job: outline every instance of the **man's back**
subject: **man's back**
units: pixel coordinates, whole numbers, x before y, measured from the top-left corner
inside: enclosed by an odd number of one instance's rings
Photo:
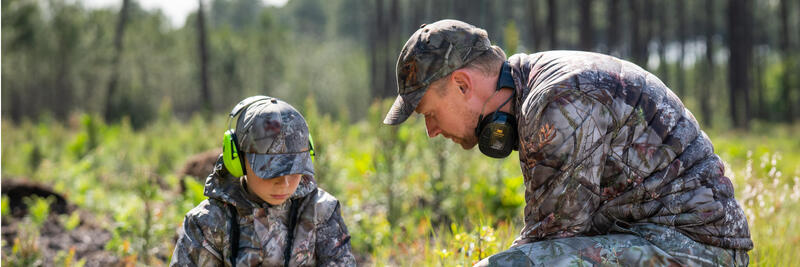
[[[658,78],[631,63],[601,54],[571,51],[553,51],[527,55],[516,55],[509,58],[517,88],[515,112],[519,121],[520,157],[526,188],[525,227],[515,245],[546,239],[623,232],[633,224],[650,223],[674,228],[698,242],[728,249],[749,250],[753,247],[744,213],[734,199],[732,182],[724,175],[724,167],[707,136],[700,130],[694,117],[681,102]]]

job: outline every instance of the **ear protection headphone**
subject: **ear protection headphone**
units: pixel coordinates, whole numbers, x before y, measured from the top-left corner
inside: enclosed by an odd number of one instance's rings
[[[246,171],[244,157],[245,153],[238,148],[238,140],[235,132],[235,128],[231,128],[232,120],[244,110],[251,105],[260,101],[268,101],[273,104],[277,104],[277,99],[265,96],[252,96],[243,100],[235,106],[229,114],[228,123],[228,130],[225,131],[223,142],[223,163],[229,173],[235,177],[240,177],[247,174]],[[309,132],[309,151],[313,163],[315,155],[313,144],[313,140]]]
[[[483,110],[478,120],[479,123],[474,132],[478,138],[478,143],[480,151],[486,155],[495,158],[503,158],[508,156],[512,150],[518,150],[518,139],[516,119],[514,115],[500,111],[500,108],[506,105],[515,95],[516,90],[512,90],[512,95],[493,112],[483,117]],[[504,88],[516,89],[508,62],[504,62],[502,66],[495,93],[492,96]]]

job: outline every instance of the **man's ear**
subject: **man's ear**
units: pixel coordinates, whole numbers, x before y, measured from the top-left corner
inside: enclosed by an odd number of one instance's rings
[[[458,87],[461,94],[467,97],[471,96],[474,91],[474,89],[471,77],[468,72],[462,69],[460,69],[453,72],[451,76],[453,81]]]

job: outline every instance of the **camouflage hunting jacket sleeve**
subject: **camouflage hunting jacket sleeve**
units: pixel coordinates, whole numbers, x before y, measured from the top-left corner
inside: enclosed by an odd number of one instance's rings
[[[609,148],[606,135],[606,130],[612,122],[609,112],[595,95],[577,90],[564,90],[551,98],[549,102],[536,107],[529,103],[522,105],[525,110],[520,128],[521,140],[520,147],[521,155],[524,159],[526,194],[526,214],[531,224],[527,224],[523,236],[542,238],[552,238],[569,237],[579,233],[587,232],[591,226],[592,215],[601,201],[599,194],[600,175],[604,163],[603,159]]]
[[[520,147],[519,157],[524,178],[526,206],[524,212],[525,225],[514,246],[545,239],[618,232],[631,225],[649,223],[671,227],[701,243],[731,249],[750,250],[753,246],[743,211],[734,198],[732,182],[724,174],[724,166],[721,159],[713,152],[713,146],[693,116],[673,92],[656,77],[632,63],[602,54],[573,51],[550,51],[527,55],[514,55],[508,59],[517,88],[514,107],[517,118]]]
[[[323,220],[323,222],[317,229],[317,241],[316,241],[318,266],[356,266],[355,259],[351,252],[350,237],[348,231],[341,215],[340,206],[337,202],[336,208],[327,220]]]
[[[227,224],[221,224],[217,226],[211,225],[201,225],[202,222],[215,221],[224,221],[225,212],[208,203],[211,200],[205,200],[185,216],[183,224],[178,233],[179,237],[174,250],[171,262],[171,266],[222,266],[225,261],[223,258],[223,236],[227,233],[227,229],[222,229]],[[221,217],[214,220],[203,217]],[[211,213],[218,213],[216,216]]]

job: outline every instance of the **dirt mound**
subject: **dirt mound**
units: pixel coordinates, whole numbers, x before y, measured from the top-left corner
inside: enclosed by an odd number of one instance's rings
[[[2,218],[2,239],[6,241],[2,249],[4,255],[11,255],[11,249],[16,238],[36,238],[36,247],[41,254],[42,260],[41,264],[45,266],[52,266],[58,253],[66,253],[73,248],[75,252],[75,260],[86,259],[86,266],[111,266],[118,265],[120,261],[113,253],[104,250],[105,245],[112,237],[111,233],[94,223],[96,221],[92,214],[78,209],[75,205],[70,204],[62,195],[54,191],[50,187],[30,181],[21,179],[2,179],[2,195],[8,196],[11,216]],[[38,231],[38,237],[21,236],[23,229],[29,221],[23,219],[27,213],[28,208],[23,199],[34,195],[41,197],[52,197],[55,201],[51,202],[50,213]],[[78,211],[80,222],[74,229],[68,232],[62,222],[65,214],[71,214]]]
[[[205,182],[206,177],[212,172],[214,165],[222,151],[220,148],[216,148],[191,156],[178,173],[181,177],[180,188],[181,192],[185,192],[185,185],[183,181],[183,177],[190,176],[201,182]]]
[[[111,233],[87,220],[91,215],[80,211],[80,225],[70,231],[67,231],[57,216],[51,213],[39,230],[39,234],[36,238],[36,246],[41,254],[43,266],[53,266],[56,258],[59,253],[66,253],[73,249],[75,250],[74,260],[86,259],[86,266],[112,266],[117,265],[120,261],[114,253],[104,250],[105,245],[112,237]],[[20,236],[22,224],[26,222],[15,218],[3,218],[2,238],[8,242],[3,248],[4,255],[10,255],[14,241],[17,237],[24,238]]]
[[[25,204],[23,199],[27,197],[36,196],[43,198],[53,197],[54,201],[50,207],[51,213],[64,214],[74,211],[75,207],[68,204],[65,198],[60,194],[56,192],[50,187],[30,181],[21,179],[3,179],[2,184],[2,195],[9,197],[9,205],[12,216],[20,218],[27,214],[27,207]]]

